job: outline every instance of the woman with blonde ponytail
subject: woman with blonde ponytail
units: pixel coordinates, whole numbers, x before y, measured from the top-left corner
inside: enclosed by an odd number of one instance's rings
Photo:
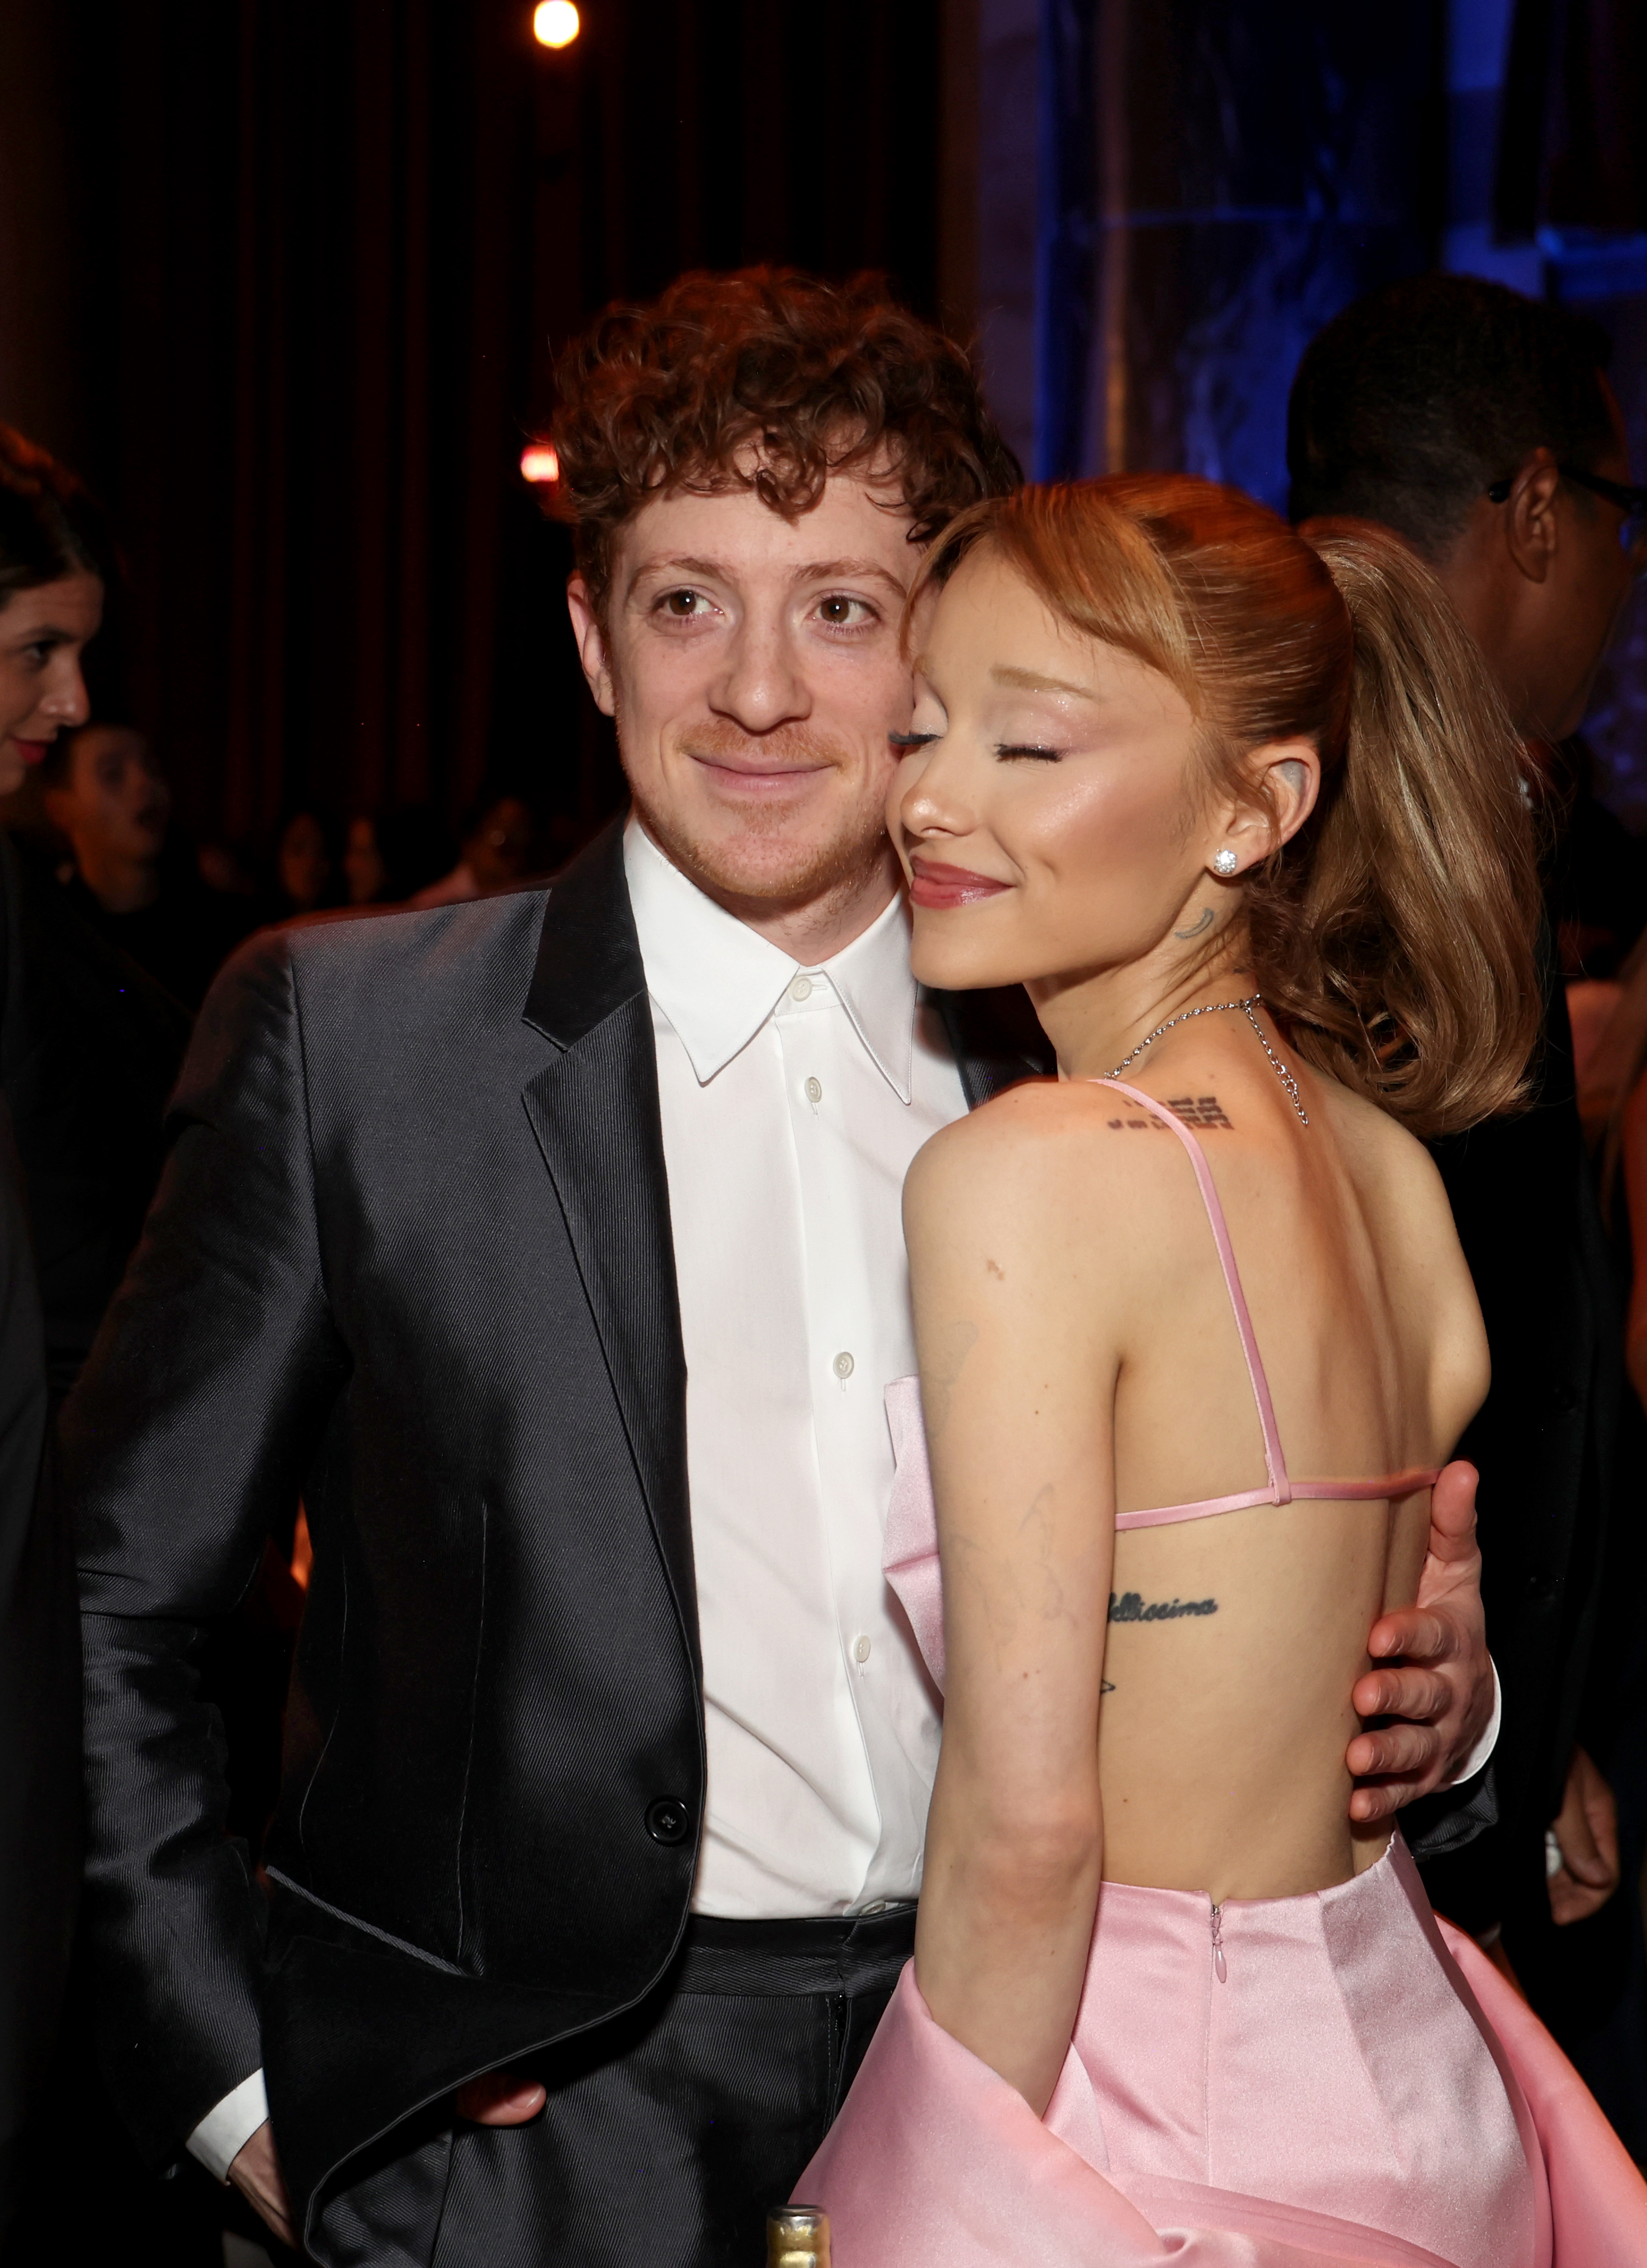
[[[1433,1916],[1400,1837],[1350,1795],[1346,1706],[1373,1618],[1414,1600],[1425,1554],[1430,1488],[1488,1384],[1482,1324],[1439,1181],[1421,1140],[1519,1107],[1538,1026],[1535,853],[1510,720],[1437,581],[1391,534],[1353,521],[1293,530],[1240,494],[1186,477],[1134,476],[1018,493],[966,512],[935,543],[912,606],[917,697],[889,820],[912,885],[917,976],[948,990],[1023,984],[1057,1054],[1059,1078],[1012,1090],[938,1135],[916,1159],[904,1197],[921,1374],[887,1391],[898,1467],[886,1564],[947,1702],[915,1954],[840,2117],[798,2192],[831,2211],[842,2268],[1035,2263],[1037,2268],[1290,2268],[1326,2261],[1477,2268],[1616,2268],[1647,2259],[1647,2189],[1548,2036],[1469,1942]]]

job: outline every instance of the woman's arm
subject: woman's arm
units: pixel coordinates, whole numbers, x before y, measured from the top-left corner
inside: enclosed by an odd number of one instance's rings
[[[1113,1543],[1112,1402],[1118,1358],[1106,1340],[1101,1237],[1091,1233],[1094,1128],[1088,1098],[1045,1088],[993,1105],[938,1138],[918,1160],[905,1190],[905,1221],[944,1580],[947,1670],[944,1738],[930,1816],[916,1951],[918,1982],[936,2021],[1044,2111],[1063,2065],[1082,1991],[1103,1865],[1097,1732]]]

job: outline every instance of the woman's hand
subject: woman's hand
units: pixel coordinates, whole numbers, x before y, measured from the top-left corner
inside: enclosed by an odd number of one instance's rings
[[[1480,1586],[1481,1562],[1476,1535],[1475,1498],[1478,1474],[1469,1464],[1457,1460],[1444,1469],[1432,1491],[1430,1538],[1417,1599],[1412,1607],[1383,1616],[1369,1635],[1368,1653],[1390,1664],[1367,1672],[1352,1690],[1352,1706],[1363,1719],[1387,1720],[1354,1738],[1346,1756],[1357,1783],[1350,1800],[1350,1818],[1359,1823],[1375,1822],[1419,1798],[1451,1786],[1486,1731],[1493,1711],[1495,1680],[1487,1645]]]

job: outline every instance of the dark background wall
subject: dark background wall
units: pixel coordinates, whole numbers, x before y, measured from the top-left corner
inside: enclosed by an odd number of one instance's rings
[[[266,843],[284,809],[314,797],[336,808],[431,799],[454,817],[484,784],[529,784],[572,821],[597,818],[617,792],[609,749],[580,690],[560,598],[569,553],[518,472],[521,447],[549,416],[553,352],[610,297],[653,292],[683,267],[786,258],[835,274],[878,266],[918,308],[937,300],[937,0],[862,11],[846,41],[809,8],[773,0],[591,0],[577,44],[557,55],[535,44],[524,0],[7,0],[0,11],[0,413],[80,467],[114,512],[130,572],[98,659],[100,700],[151,730],[196,832]]]
[[[877,266],[912,304],[978,342],[993,401],[1021,456],[1042,474],[1183,465],[1282,500],[1285,392],[1304,340],[1341,304],[1383,278],[1438,261],[1594,306],[1620,341],[1615,372],[1647,473],[1647,228],[1640,160],[1647,18],[1611,0],[1388,0],[1375,11],[1295,0],[897,0],[843,16],[781,0],[586,0],[582,37],[558,55],[532,41],[529,0],[5,0],[0,6],[0,412],[84,468],[114,512],[130,569],[99,659],[100,702],[151,730],[196,833],[266,847],[284,809],[430,799],[454,820],[483,784],[531,787],[572,833],[609,809],[620,789],[609,738],[582,692],[561,609],[568,546],[519,473],[521,449],[548,421],[553,353],[609,298],[651,293],[682,267],[786,259],[835,275]],[[1635,612],[1592,720],[1615,801],[1647,821],[1647,608]]]

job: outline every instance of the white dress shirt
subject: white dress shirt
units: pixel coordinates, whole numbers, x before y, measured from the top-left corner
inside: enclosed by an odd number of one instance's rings
[[[908,916],[901,899],[831,961],[805,968],[699,893],[631,821],[624,841],[626,873],[653,1012],[663,1138],[687,1373],[687,1465],[703,1660],[707,1747],[707,1811],[692,1907],[705,1915],[755,1919],[846,1914],[916,1896],[940,1734],[940,1705],[880,1565],[893,1466],[882,1390],[916,1369],[901,1219],[901,1186],[916,1151],[966,1108],[958,1071],[935,1016],[920,1006],[908,961]],[[218,2178],[267,2115],[262,2073],[254,2073],[209,2113],[187,2146]],[[1481,1768],[1496,1739],[1495,1722],[1459,1778]]]
[[[901,900],[827,964],[806,968],[699,893],[631,821],[624,842],[628,883],[654,1014],[662,1127],[687,1371],[687,1462],[703,1658],[708,1764],[707,1808],[694,1910],[735,1919],[838,1915],[916,1895],[940,1727],[937,1698],[880,1565],[892,1469],[883,1388],[915,1367],[901,1220],[901,1186],[917,1149],[966,1108],[958,1070],[934,1015],[919,1007]]]

